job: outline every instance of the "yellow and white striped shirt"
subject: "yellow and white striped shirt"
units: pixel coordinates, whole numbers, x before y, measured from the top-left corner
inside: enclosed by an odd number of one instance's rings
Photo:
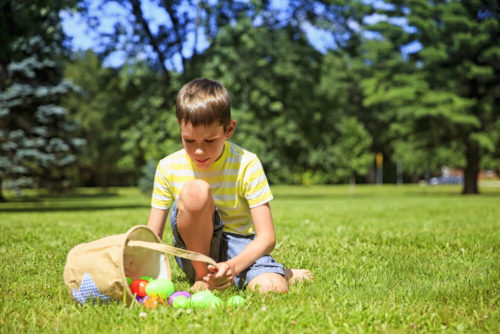
[[[230,142],[226,142],[222,156],[207,170],[199,169],[183,149],[164,158],[158,163],[154,181],[154,188],[152,198],[152,207],[165,210],[169,209],[173,203],[177,199],[184,184],[192,179],[202,179],[210,185],[215,204],[224,224],[224,231],[241,234],[254,234],[254,227],[250,212],[250,208],[256,207],[266,203],[273,199],[270,188],[261,163],[257,156]]]

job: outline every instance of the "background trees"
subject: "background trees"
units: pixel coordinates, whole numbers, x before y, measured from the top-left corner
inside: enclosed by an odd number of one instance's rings
[[[76,88],[71,83],[63,80],[63,73],[60,64],[63,54],[63,46],[64,36],[62,32],[58,11],[74,4],[69,1],[45,1],[44,3],[2,2],[0,16],[1,27],[0,50],[0,200],[2,185],[13,188],[40,186],[61,188],[68,185],[68,170],[76,161],[77,150],[85,141],[74,134],[78,124],[68,119],[66,110],[61,106],[61,98]]]
[[[143,176],[141,183],[145,189],[157,160],[179,148],[178,129],[173,110],[177,91],[187,81],[202,76],[218,79],[230,90],[238,129],[232,140],[260,156],[272,183],[330,183],[372,180],[375,152],[384,153],[385,181],[396,182],[395,164],[404,166],[405,180],[416,180],[447,165],[465,170],[464,193],[478,193],[477,176],[480,167],[498,170],[500,135],[499,105],[500,23],[499,4],[494,1],[329,1],[318,0],[281,2],[220,0],[215,2],[193,1],[151,1],[147,0],[56,2],[48,0],[39,5],[3,4],[1,64],[0,78],[2,106],[0,113],[2,147],[1,178],[28,183],[26,176],[42,181],[63,179],[63,167],[73,161],[80,137],[87,142],[77,155],[78,163],[71,176],[73,183],[83,185],[133,185]],[[94,51],[66,53],[69,57],[61,57],[64,37],[59,26],[59,10],[76,7],[87,19],[91,28],[96,30],[107,19],[91,8],[111,4],[122,10],[122,19],[115,22],[113,30],[99,33],[99,47]],[[71,122],[60,104],[61,98],[72,86],[60,80],[63,62],[66,76],[81,88],[61,103],[69,111]],[[127,56],[123,65],[115,68],[104,67],[104,60],[117,49]],[[48,158],[31,159],[35,145],[37,150],[57,161],[58,169],[48,168]],[[54,129],[50,135],[40,135],[37,124],[43,118],[45,127]],[[66,143],[55,151],[47,143],[55,137]],[[32,87],[48,87],[52,88],[30,93]],[[50,110],[50,118],[42,117],[43,110]],[[31,150],[25,151],[20,145],[25,142]]]
[[[251,19],[241,19],[235,27],[229,26],[222,28],[214,42],[214,46],[193,60],[194,69],[188,69],[207,77],[218,78],[225,85],[231,89],[234,117],[239,120],[238,130],[233,138],[235,142],[259,154],[272,182],[300,182],[303,173],[307,171],[309,156],[321,139],[319,126],[322,120],[319,96],[315,92],[315,81],[319,74],[321,54],[308,44],[304,34],[292,26],[287,26],[280,29],[270,29],[265,26],[254,26]],[[327,132],[328,127],[324,120],[324,127]]]
[[[392,74],[373,77],[367,85],[367,104],[396,110],[396,119],[390,125],[399,138],[393,143],[402,158],[404,151],[410,149],[427,156],[431,168],[441,164],[448,164],[465,169],[463,193],[478,193],[477,179],[482,157],[490,155],[498,150],[497,131],[500,113],[499,103],[500,82],[499,77],[500,61],[500,7],[497,2],[481,1],[436,1],[415,0],[402,2],[394,1],[388,9],[378,11],[388,17],[404,20],[405,24],[394,24],[384,21],[369,27],[383,36],[376,46],[386,45],[390,59],[373,59],[373,63]],[[421,49],[405,58],[404,66],[393,72],[395,59],[401,58],[401,46],[417,42],[421,44]]]

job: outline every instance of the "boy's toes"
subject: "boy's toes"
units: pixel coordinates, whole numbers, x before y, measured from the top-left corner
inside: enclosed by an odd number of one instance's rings
[[[288,280],[289,284],[293,284],[297,282],[308,280],[314,280],[314,276],[310,270],[306,269],[285,269],[285,276]]]

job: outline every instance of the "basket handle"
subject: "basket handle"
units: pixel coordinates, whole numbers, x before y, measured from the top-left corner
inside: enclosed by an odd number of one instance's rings
[[[130,247],[137,247],[144,248],[176,256],[194,261],[202,262],[208,264],[218,267],[217,263],[211,258],[205,255],[195,252],[163,244],[136,240],[128,240],[126,245]]]

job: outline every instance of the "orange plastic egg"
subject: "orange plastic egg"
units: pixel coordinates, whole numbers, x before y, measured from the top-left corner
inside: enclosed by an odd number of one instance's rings
[[[149,309],[155,309],[159,307],[161,305],[166,306],[165,301],[157,297],[155,297],[153,296],[146,299],[144,303],[145,307]]]

